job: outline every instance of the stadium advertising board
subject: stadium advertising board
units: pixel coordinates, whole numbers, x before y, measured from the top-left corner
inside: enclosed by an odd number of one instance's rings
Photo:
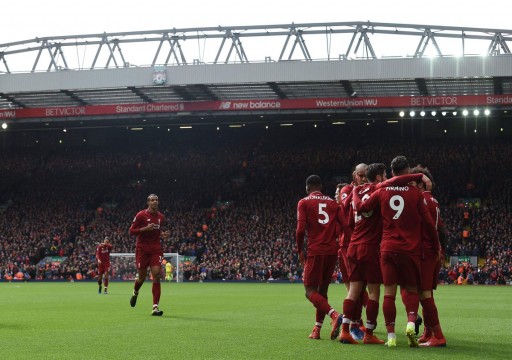
[[[480,106],[495,107],[503,105],[512,105],[512,95],[468,95],[462,96],[373,97],[340,98],[275,99],[259,100],[201,101],[153,103],[100,105],[32,108],[0,110],[0,119],[34,118],[76,117],[85,116],[134,114],[151,113],[210,112],[239,111],[266,111],[312,109],[367,109],[390,108],[415,108],[419,109],[430,108],[454,108],[470,106]]]

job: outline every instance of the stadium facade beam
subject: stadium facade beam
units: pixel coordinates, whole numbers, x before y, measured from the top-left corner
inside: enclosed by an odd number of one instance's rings
[[[201,92],[206,95],[209,99],[214,100],[219,100],[219,97],[215,94],[204,84],[200,84],[193,86],[196,88]]]
[[[196,97],[189,92],[185,87],[181,86],[171,86],[172,90],[177,94],[184,100],[187,101],[192,101],[196,100]]]
[[[144,102],[149,103],[154,101],[149,97],[143,93],[137,88],[133,86],[128,87],[128,89],[134,93],[136,95],[141,98]]]
[[[494,94],[499,95],[503,94],[503,78],[501,77],[495,77],[494,79],[493,77],[494,93]]]
[[[80,105],[88,105],[88,102],[87,102],[69,90],[61,90],[62,93],[68,96],[75,101]]]
[[[10,95],[3,93],[0,92],[0,98],[4,99],[12,105],[10,107],[14,106],[18,108],[25,108],[25,105],[21,102],[17,100],[13,97]]]
[[[341,80],[340,82],[344,89],[346,94],[348,97],[352,97],[356,95],[356,93],[351,84],[350,81],[346,80]]]
[[[428,96],[429,94],[425,79],[423,78],[415,78],[415,81],[418,87],[418,88],[420,95],[424,96]]]
[[[288,98],[286,94],[282,91],[277,83],[273,82],[268,82],[269,87],[273,90],[280,99],[286,99]]]
[[[403,95],[415,95],[418,88],[414,78],[425,78],[430,83],[435,81],[439,85],[432,89],[447,89],[442,93],[457,91],[455,95],[461,94],[470,81],[474,83],[472,92],[476,94],[492,93],[492,77],[511,77],[512,56],[503,56],[487,57],[461,57],[380,59],[364,61],[301,61],[220,65],[174,66],[166,68],[167,78],[166,84],[170,86],[176,85],[189,86],[203,85],[215,93],[217,86],[236,88],[243,88],[242,84],[264,84],[268,90],[267,82],[286,83],[309,83],[349,81],[360,96],[376,95],[387,96],[386,87],[379,90],[379,83],[396,83],[397,87],[391,87],[393,93]],[[113,69],[98,69],[91,71],[67,71],[0,75],[0,92],[18,95],[29,92],[48,92],[69,89],[76,93],[93,90],[101,92],[109,89],[126,90],[128,86],[149,87],[164,90],[166,85],[155,86],[153,79],[154,69],[148,66]],[[280,85],[281,89],[291,96],[285,87]],[[409,85],[402,85],[408,79]],[[432,91],[430,95],[440,95]],[[486,82],[491,85],[482,87]]]

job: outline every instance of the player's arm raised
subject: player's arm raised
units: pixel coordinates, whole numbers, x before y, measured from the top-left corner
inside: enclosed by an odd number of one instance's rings
[[[421,173],[416,173],[414,174],[410,174],[395,176],[387,180],[376,185],[376,189],[388,186],[403,186],[408,184],[413,181],[416,182],[424,182],[428,186],[432,187],[432,182],[428,177]]]
[[[371,211],[378,205],[379,201],[379,195],[381,190],[379,189],[372,193],[370,197],[365,201],[363,203],[359,195],[359,190],[362,188],[358,186],[359,187],[355,187],[352,193],[353,195],[352,197],[354,209],[358,212],[367,212]]]
[[[351,185],[346,185],[341,189],[339,193],[340,195],[341,205],[346,215],[347,213],[348,215],[348,210],[350,207],[352,200],[352,192]]]

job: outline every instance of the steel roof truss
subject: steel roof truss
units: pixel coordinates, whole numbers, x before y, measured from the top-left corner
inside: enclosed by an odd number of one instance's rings
[[[499,55],[500,53],[500,48],[506,54],[510,54],[511,52],[507,44],[505,39],[501,33],[495,33],[495,34],[488,49],[488,54],[491,55]]]
[[[371,58],[376,59],[377,57],[374,51],[369,38],[367,35],[368,28],[363,27],[358,25],[355,30],[352,37],[345,55],[346,58],[348,58],[350,54],[353,45],[358,33],[360,33],[358,41],[356,46],[354,50],[354,54],[358,54],[357,53],[362,42],[364,41],[363,56],[364,58],[369,59],[370,57],[368,54],[372,54],[371,55]]]
[[[283,56],[285,52],[288,45],[289,41],[292,36],[295,36],[295,40],[293,45],[291,49],[287,60],[291,60],[297,44],[300,46],[303,55],[305,60],[311,61],[312,59],[302,34],[302,30],[299,30],[294,27],[292,27],[289,32],[286,39],[279,58],[279,61],[283,60]]]
[[[51,46],[49,44],[47,48],[51,58],[51,61],[46,71],[50,71],[53,63],[54,67],[54,70],[58,70],[60,68],[57,64],[57,57],[55,56],[59,55],[62,59],[64,64],[64,69],[68,69],[67,63],[66,63],[63,51],[62,50],[60,44],[54,44],[54,50],[52,55]]]
[[[53,68],[54,70],[69,69],[60,43],[51,43],[46,40],[42,41],[42,42],[32,69],[32,72],[34,72],[36,68],[39,61],[41,55],[46,48],[50,57],[50,62],[48,66],[47,71]],[[65,65],[63,67],[59,67],[58,62],[58,57],[59,55]]]
[[[164,33],[160,41],[154,58],[151,66],[155,66],[158,57],[161,50],[162,46],[165,42],[168,42],[170,46],[170,49],[167,55],[164,65],[168,65],[171,55],[174,55],[174,58],[177,64],[182,65],[187,63],[186,59],[182,50],[181,45],[177,37],[169,38],[168,33]],[[176,51],[176,47],[179,53],[179,57]]]
[[[98,47],[97,51],[90,69],[94,69],[103,45],[106,44],[109,50],[109,56],[106,63],[105,68],[108,68],[111,61],[113,61],[116,68],[119,68],[115,55],[115,50],[117,49],[121,58],[123,67],[126,66],[126,63],[120,47],[118,39],[109,40],[106,33],[102,36],[102,40]],[[113,46],[110,44],[113,43]]]
[[[228,63],[230,59],[232,53],[234,49],[235,50],[241,63],[247,62],[245,63],[249,62],[244,49],[241,42],[239,38],[241,34],[235,33],[228,29],[226,30],[222,41],[218,51],[215,59],[214,64],[217,64],[222,51],[227,39],[230,38],[232,42],[224,63]]]
[[[0,58],[2,61],[5,67],[7,73],[10,73],[10,69],[9,68],[3,52],[0,52]]]
[[[443,56],[437,43],[434,35],[430,29],[425,29],[425,30],[421,38],[415,53],[414,56],[416,58],[422,58],[426,49],[429,44],[429,41],[431,41],[436,50],[438,56],[442,57]]]
[[[115,39],[112,41],[114,45],[112,47],[110,42],[106,42],[109,49],[110,54],[106,65],[105,68],[108,68],[111,60],[113,60],[114,63],[116,68],[120,68],[115,57],[115,51],[117,47],[117,49],[121,58],[123,68],[126,64],[126,63],[117,39]]]

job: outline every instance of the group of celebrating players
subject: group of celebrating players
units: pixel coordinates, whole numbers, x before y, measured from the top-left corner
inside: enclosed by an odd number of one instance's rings
[[[387,180],[386,167],[383,163],[359,164],[354,170],[352,183],[337,187],[335,200],[323,194],[321,178],[314,174],[306,179],[306,191],[308,195],[298,202],[296,240],[299,258],[304,267],[303,279],[307,298],[316,307],[316,323],[309,337],[313,339],[320,339],[320,331],[326,314],[332,319],[331,340],[337,339],[344,344],[358,344],[360,339],[365,344],[384,344],[389,347],[396,347],[395,321],[396,317],[395,297],[399,285],[408,320],[405,333],[410,347],[444,347],[446,343],[439,321],[437,308],[433,297],[446,237],[438,204],[430,192],[433,186],[432,176],[428,170],[420,166],[411,169],[405,156],[397,156],[391,163],[392,178]],[[158,208],[158,195],[152,194],[147,197],[148,207],[136,214],[129,231],[130,235],[136,235],[136,265],[138,273],[130,303],[133,308],[136,304],[139,291],[145,280],[149,266],[152,276],[153,316],[163,316],[163,311],[159,310],[160,290],[160,275],[163,253],[160,241],[161,226],[165,218]],[[343,302],[343,312],[339,313],[328,303],[328,290],[337,262],[348,291],[347,297]],[[99,294],[103,279],[107,294],[109,257],[112,246],[107,238],[97,247]],[[374,333],[377,323],[381,283],[384,285],[383,312],[387,334],[387,343],[380,339]],[[424,331],[417,340],[419,319],[418,311],[420,302],[423,310]],[[363,306],[366,306],[366,327],[360,321]],[[305,256],[304,247],[307,233],[307,248]]]
[[[439,205],[432,195],[433,179],[428,169],[420,166],[411,169],[405,156],[396,156],[391,163],[392,178],[387,179],[386,167],[383,163],[359,164],[354,170],[352,184],[338,184],[335,200],[323,194],[321,178],[314,174],[306,179],[306,196],[299,201],[297,207],[296,241],[299,258],[304,267],[303,277],[306,296],[316,309],[316,323],[309,337],[313,339],[320,339],[320,331],[326,314],[332,319],[331,340],[337,339],[344,344],[358,344],[360,339],[365,344],[383,344],[389,347],[396,347],[395,321],[397,312],[395,301],[398,286],[406,310],[407,322],[405,332],[409,346],[442,347],[446,345],[433,295],[446,241],[446,235],[440,215]],[[337,312],[328,302],[328,288],[337,263],[348,292],[344,300],[342,313]],[[381,283],[384,285],[383,312],[387,334],[387,342],[378,338],[374,333],[377,324]],[[422,319],[418,314],[420,302],[423,310],[424,332],[417,338]],[[366,306],[366,326],[362,325],[361,314]],[[307,242],[304,250],[306,233]]]

